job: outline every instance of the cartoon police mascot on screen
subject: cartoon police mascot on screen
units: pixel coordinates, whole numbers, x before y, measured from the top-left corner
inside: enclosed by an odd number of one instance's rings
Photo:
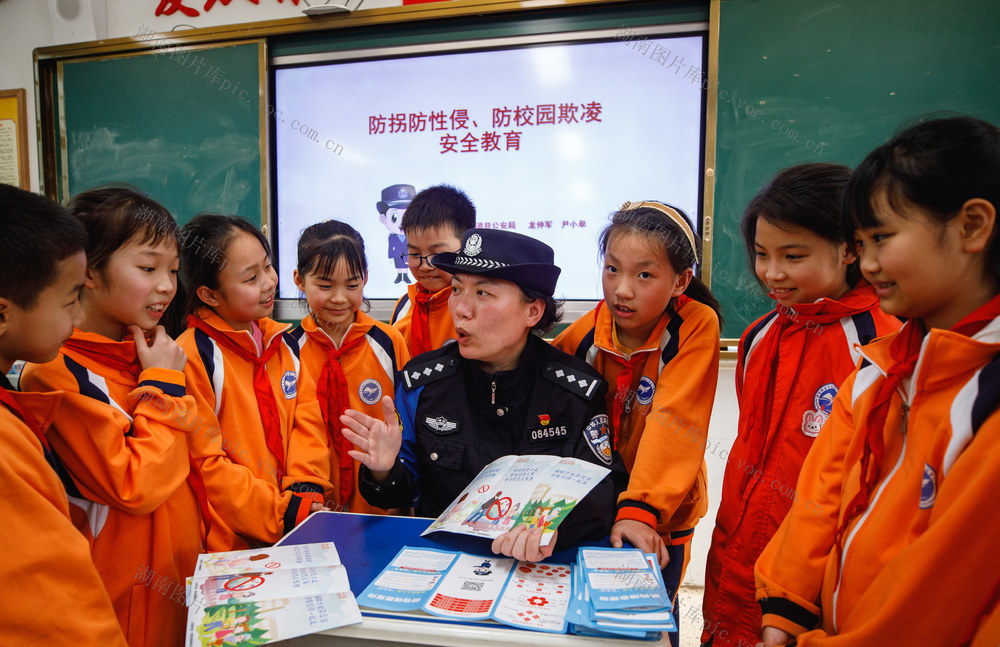
[[[388,229],[388,256],[393,262],[397,274],[394,284],[402,282],[410,283],[407,263],[403,255],[407,254],[406,239],[402,229],[401,221],[406,209],[416,194],[415,186],[406,184],[396,184],[383,189],[381,193],[381,200],[377,204],[380,222]]]

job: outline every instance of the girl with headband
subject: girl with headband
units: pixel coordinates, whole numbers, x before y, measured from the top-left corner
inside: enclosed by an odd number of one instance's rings
[[[707,431],[715,394],[719,361],[719,305],[705,284],[693,275],[697,257],[697,239],[685,215],[662,202],[646,202],[624,204],[601,234],[598,245],[604,262],[602,277],[604,300],[560,334],[553,343],[559,348],[588,362],[608,380],[607,407],[611,422],[614,447],[620,452],[630,473],[629,487],[619,496],[615,523],[611,532],[612,546],[621,547],[624,539],[645,552],[658,554],[668,592],[673,602],[690,556],[690,542],[696,524],[708,508],[704,455]],[[671,645],[678,645],[678,633],[670,634]]]

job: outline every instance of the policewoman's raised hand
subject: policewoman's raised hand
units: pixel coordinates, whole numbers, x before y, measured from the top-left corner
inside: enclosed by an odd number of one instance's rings
[[[353,409],[347,409],[340,419],[345,428],[341,430],[345,438],[352,443],[355,449],[348,452],[350,456],[368,467],[376,481],[383,482],[387,479],[401,447],[401,430],[392,398],[385,395],[382,399],[383,420],[380,420]]]
[[[621,519],[614,524],[610,533],[610,542],[613,548],[622,548],[623,540],[629,542],[636,548],[647,554],[651,553],[657,555],[660,568],[664,569],[669,561],[669,554],[666,547],[659,534],[650,526],[637,520],[627,519]]]
[[[137,326],[129,326],[132,333],[139,362],[143,370],[151,368],[159,368],[183,371],[187,360],[187,356],[181,347],[168,335],[163,326],[159,325],[152,330],[148,341],[142,330]]]
[[[542,528],[530,528],[520,525],[507,532],[495,538],[490,549],[496,554],[501,554],[522,561],[539,562],[552,555],[557,537],[557,530],[552,536],[547,546],[540,546],[542,535]]]

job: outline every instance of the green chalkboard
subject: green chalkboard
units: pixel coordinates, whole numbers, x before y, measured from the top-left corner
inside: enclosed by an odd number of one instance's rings
[[[148,53],[59,63],[60,200],[103,183],[126,182],[136,186],[161,203],[183,224],[202,211],[236,213],[258,223],[266,222],[262,213],[264,180],[262,150],[265,132],[261,107],[265,59],[263,40],[222,46],[151,49]]]
[[[723,337],[738,337],[749,323],[772,307],[749,271],[737,224],[747,201],[780,169],[802,162],[834,162],[854,166],[902,126],[928,114],[946,111],[972,115],[1000,125],[1000,4],[992,0],[965,0],[944,3],[937,0],[843,0],[838,2],[790,0],[729,0],[720,3],[719,58],[719,95],[717,119],[717,173],[712,288],[723,305],[726,318]]]

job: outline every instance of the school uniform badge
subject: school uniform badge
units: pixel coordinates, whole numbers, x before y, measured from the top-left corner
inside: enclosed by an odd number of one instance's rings
[[[636,400],[639,405],[649,405],[653,400],[655,389],[655,384],[652,379],[645,375],[641,378],[636,390]]]
[[[359,387],[358,393],[362,401],[367,404],[370,405],[374,404],[380,400],[382,396],[382,388],[380,384],[377,380],[369,378],[363,381]]]
[[[819,388],[814,396],[814,408],[828,416],[832,412],[833,402],[839,390],[835,384],[829,383]]]
[[[610,428],[607,415],[600,414],[593,417],[588,424],[583,433],[586,440],[591,450],[600,461],[606,465],[612,464],[612,452],[610,434]]]
[[[814,395],[813,402],[814,410],[805,411],[803,415],[802,431],[806,436],[815,437],[819,434],[821,428],[832,411],[833,402],[838,392],[837,386],[831,383],[829,383],[820,387]]]
[[[280,383],[286,399],[292,399],[296,397],[297,389],[297,379],[295,371],[286,371],[282,376]]]
[[[919,509],[927,509],[932,508],[936,500],[936,481],[937,477],[936,472],[930,465],[925,463],[921,486],[920,500],[919,505]]]

